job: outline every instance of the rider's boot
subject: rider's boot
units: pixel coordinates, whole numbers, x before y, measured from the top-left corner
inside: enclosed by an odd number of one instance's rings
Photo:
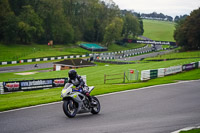
[[[88,98],[90,102],[91,106],[96,106],[98,104],[92,100],[92,97],[91,97],[89,92],[87,92],[86,95]]]

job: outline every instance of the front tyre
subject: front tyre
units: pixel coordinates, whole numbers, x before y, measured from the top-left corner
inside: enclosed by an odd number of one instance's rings
[[[94,114],[98,114],[100,112],[100,108],[101,108],[99,100],[95,97],[92,97],[92,103],[93,101],[96,105],[93,107],[92,108],[91,113]]]
[[[76,116],[78,108],[77,107],[75,102],[71,99],[67,100],[64,100],[63,105],[63,110],[66,116],[70,118],[72,118]]]

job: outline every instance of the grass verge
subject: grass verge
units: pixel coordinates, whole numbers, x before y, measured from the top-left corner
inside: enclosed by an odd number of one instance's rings
[[[186,131],[182,131],[179,133],[200,133],[200,129],[191,129],[193,130]]]
[[[199,59],[182,59],[180,60],[164,61],[160,62],[142,63],[138,62],[137,64],[115,65],[107,65],[109,66],[98,65],[93,67],[89,67],[77,69],[77,72],[81,75],[87,75],[88,86],[89,85],[94,85],[94,86],[98,85],[102,85],[104,82],[104,74],[111,74],[122,73],[130,69],[135,69],[140,71],[145,70],[161,68],[165,68],[173,66],[187,64],[193,62],[199,61]],[[13,72],[9,73],[0,73],[0,82],[3,82],[14,79],[44,79],[55,78],[66,77],[68,72],[68,70],[62,70],[64,71],[59,71],[43,72],[39,72],[33,75],[17,75],[14,73]],[[114,82],[110,81],[109,83],[119,83],[123,81],[121,80],[117,80]]]
[[[0,111],[4,111],[8,110],[13,109],[24,107],[32,106],[40,104],[48,103],[52,102],[61,101],[60,94],[62,87],[57,88],[49,89],[33,91],[19,92],[12,93],[8,94],[0,95]],[[200,69],[197,69],[186,72],[180,73],[176,75],[167,76],[162,78],[153,79],[146,82],[142,82],[129,84],[98,84],[94,87],[96,87],[92,93],[92,95],[97,95],[127,90],[140,88],[149,86],[172,83],[176,82],[180,80],[195,80],[200,79]]]

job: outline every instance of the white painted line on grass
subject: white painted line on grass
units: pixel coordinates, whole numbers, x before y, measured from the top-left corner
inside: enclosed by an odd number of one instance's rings
[[[165,86],[178,84],[191,82],[200,81],[200,80],[191,80],[189,81],[182,81],[175,83],[165,84],[152,86],[146,87],[135,89],[122,91],[111,93],[106,94],[98,95],[95,97],[100,97],[112,95],[117,94],[124,93],[128,92],[137,91],[143,90],[156,87]],[[16,109],[6,111],[0,112],[0,114],[5,113],[7,113],[17,111],[28,109],[39,107],[50,105],[52,105],[62,103],[62,101],[58,102],[56,102],[44,104],[33,106],[27,107]]]

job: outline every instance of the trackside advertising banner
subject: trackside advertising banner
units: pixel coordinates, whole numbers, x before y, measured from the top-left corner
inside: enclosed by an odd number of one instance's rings
[[[63,86],[68,82],[68,78],[58,78],[54,79],[47,79],[33,80],[21,81],[7,82],[3,82],[4,93],[5,92],[11,92],[20,91],[31,90],[47,88],[58,87]]]
[[[45,88],[49,88],[53,87],[52,80],[50,79],[46,79],[48,80],[38,80],[28,81],[24,81],[20,82],[21,91],[22,90],[27,90],[36,89]]]
[[[150,78],[150,70],[144,70],[142,71],[141,72],[141,80],[143,81],[151,79]]]
[[[186,64],[182,66],[183,71],[186,71],[191,70],[197,68],[198,68],[198,62],[193,62],[195,63]]]
[[[20,84],[20,82],[3,82],[4,92],[8,92],[21,91]]]
[[[168,75],[173,74],[180,72],[182,72],[182,66],[175,66],[173,67],[165,68],[165,70],[164,75]]]
[[[123,42],[128,43],[136,43],[149,44],[162,45],[171,45],[175,46],[177,44],[174,42],[165,41],[161,41],[147,40],[137,40],[127,39],[123,39]]]

